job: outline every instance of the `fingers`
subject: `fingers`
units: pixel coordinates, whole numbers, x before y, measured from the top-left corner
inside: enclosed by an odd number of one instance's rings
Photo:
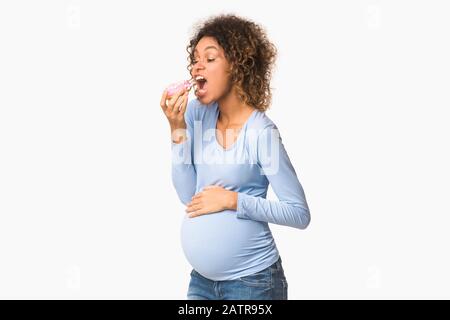
[[[183,93],[177,100],[174,106],[173,111],[174,113],[178,113],[180,112],[182,107],[186,100],[186,97]]]
[[[189,92],[187,91],[186,91],[183,96],[183,101],[180,107],[179,106],[179,111],[181,114],[185,114],[183,113],[185,112],[188,100],[188,96]]]
[[[202,193],[200,192],[198,193],[191,198],[191,203],[195,201],[196,200],[200,199],[202,197]]]
[[[197,200],[200,199],[203,195],[203,190],[204,191],[210,189],[217,188],[222,188],[221,186],[213,185],[207,185],[209,186],[205,186],[201,192],[199,192],[196,194],[191,198],[191,202],[189,203],[193,203],[195,201],[193,200]]]
[[[177,114],[180,110],[181,107],[184,100],[184,96],[179,96],[175,101],[171,102],[169,100],[168,105],[168,110],[174,114]]]
[[[199,205],[200,203],[200,199],[195,199],[191,201],[192,202],[187,203],[187,207],[189,207],[195,205]]]
[[[167,94],[168,96],[167,90],[164,90],[163,94],[161,98],[160,105],[164,112],[167,108],[166,102],[167,98]]]
[[[188,213],[200,210],[203,207],[199,204],[195,204],[197,205],[192,205],[187,207],[185,211]]]
[[[181,103],[185,89],[182,89],[171,96],[167,102],[167,105],[168,109],[172,111],[172,112],[176,110],[175,107],[178,106],[178,108],[181,104]]]
[[[190,219],[191,218],[192,218],[200,216],[206,213],[204,210],[199,210],[194,212],[193,212],[188,215]]]

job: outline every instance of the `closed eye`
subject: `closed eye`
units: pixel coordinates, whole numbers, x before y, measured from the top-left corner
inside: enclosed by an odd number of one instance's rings
[[[212,62],[216,60],[212,58],[211,59],[207,59],[207,62]],[[192,64],[196,64],[198,61],[199,60],[194,60],[193,59]]]

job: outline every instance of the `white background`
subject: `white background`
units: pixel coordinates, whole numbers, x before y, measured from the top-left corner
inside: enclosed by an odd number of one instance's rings
[[[66,298],[185,299],[191,268],[182,252],[179,233],[184,210],[170,181],[170,128],[159,106],[161,92],[168,83],[188,78],[186,45],[196,23],[216,13],[235,13],[263,25],[279,51],[273,82],[273,104],[267,114],[278,126],[286,148],[304,188],[313,218],[308,230],[270,225],[283,260],[291,299],[336,298],[450,298],[449,223],[449,114],[450,62],[448,3],[444,1],[105,1],[7,1],[0,1],[0,298]]]

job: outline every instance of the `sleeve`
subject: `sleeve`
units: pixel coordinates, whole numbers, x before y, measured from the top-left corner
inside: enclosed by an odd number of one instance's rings
[[[187,140],[178,144],[171,141],[172,159],[172,182],[176,190],[178,196],[182,203],[186,205],[195,193],[196,187],[197,175],[195,166],[193,162],[193,149],[194,145],[193,141],[194,135],[194,108],[193,101],[190,101],[186,108],[185,118],[187,129]]]
[[[304,229],[310,224],[310,214],[309,209],[302,186],[299,181],[297,176],[282,142],[279,132],[276,126],[273,124],[264,128],[257,138],[257,162],[261,169],[261,174],[265,174],[271,186],[279,201],[268,200],[261,197],[252,196],[242,192],[238,192],[237,209],[237,217],[243,219],[248,219],[289,226],[300,229]]]

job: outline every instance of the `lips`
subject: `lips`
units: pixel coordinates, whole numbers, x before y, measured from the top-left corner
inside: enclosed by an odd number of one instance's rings
[[[195,95],[198,97],[204,97],[206,95],[207,91],[204,89],[200,89],[196,91],[195,90]]]

